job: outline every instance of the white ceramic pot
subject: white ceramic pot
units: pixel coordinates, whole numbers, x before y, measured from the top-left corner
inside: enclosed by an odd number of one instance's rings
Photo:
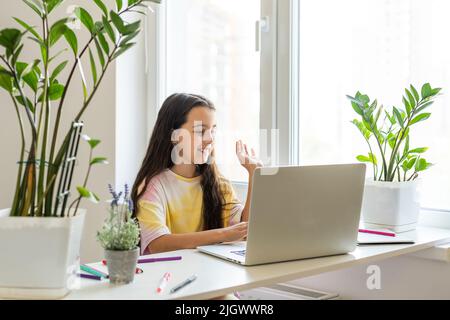
[[[53,299],[63,297],[79,285],[78,273],[80,261],[80,246],[86,210],[78,210],[77,216],[68,218],[53,218],[9,217],[10,209],[0,210],[0,298],[23,299]]]
[[[367,179],[365,186],[362,209],[362,215],[365,226],[369,228],[384,228],[389,229],[395,232],[404,232],[413,230],[416,228],[420,210],[420,205],[416,181],[406,182],[387,182],[373,181],[373,179]]]

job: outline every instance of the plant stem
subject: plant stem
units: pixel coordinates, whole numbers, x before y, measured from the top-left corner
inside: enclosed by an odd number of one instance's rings
[[[48,33],[48,20],[44,14],[43,23],[43,32],[44,40],[46,48],[46,57],[43,61],[44,65],[44,85],[43,98],[41,106],[41,111],[45,109],[44,116],[45,114],[44,128],[41,152],[41,158],[39,167],[38,196],[38,202],[41,202],[41,198],[43,200],[44,188],[45,162],[46,158],[47,145],[49,125],[50,111],[50,106],[48,94],[49,86],[48,61],[50,53],[50,49]],[[38,211],[37,214],[38,216],[42,216],[42,211]],[[45,217],[51,214],[48,212],[44,212]]]
[[[377,166],[374,161],[373,154],[374,156],[369,140],[367,139],[365,139],[368,145],[370,152],[372,155],[372,161],[374,162],[372,162],[374,173],[374,180],[376,180],[377,176]]]
[[[41,108],[39,115],[39,119],[37,127],[37,136],[40,137],[40,135],[42,124],[43,114],[44,108]],[[35,107],[35,113],[37,110],[37,106],[38,104],[36,100]]]
[[[17,216],[17,208],[19,200],[20,182],[22,177],[23,169],[23,164],[25,149],[25,144],[26,144],[24,131],[22,118],[16,101],[11,92],[10,96],[13,102],[16,112],[18,118],[21,136],[21,150],[20,155],[19,166],[16,183],[16,189],[14,195],[13,203],[11,209],[11,215],[13,216]]]
[[[395,171],[395,170],[399,169],[399,167],[401,163],[401,162],[405,160],[408,154],[408,153],[404,155],[398,160],[397,159],[397,163],[394,169],[394,173]]]
[[[43,202],[46,197],[48,192],[49,192],[49,189],[46,189],[44,193],[43,197],[38,203],[37,207],[37,211],[41,211],[42,210]],[[53,185],[54,181],[56,180],[56,176],[53,176],[52,179],[49,184],[51,185],[49,186]]]
[[[83,184],[83,188],[86,188],[87,186],[88,178],[89,178],[92,166],[91,162],[92,160],[93,149],[91,147],[90,151],[89,160],[89,164],[86,176]],[[73,216],[76,216],[79,206],[81,200],[81,196],[77,198],[75,210]],[[69,214],[70,212],[70,208],[72,205],[69,208]]]
[[[383,166],[380,172],[380,174],[378,178],[378,181],[381,181],[384,173],[384,169]]]
[[[23,183],[21,186],[21,192],[25,192],[24,201],[19,207],[19,215],[24,216],[29,214],[28,210],[32,209],[31,210],[31,215],[34,216],[34,208],[31,204],[34,198],[35,194],[35,187],[36,181],[35,177],[36,173],[36,159],[37,135],[36,126],[33,119],[28,101],[22,89],[17,73],[16,69],[12,66],[9,63],[3,56],[0,56],[0,59],[6,64],[10,71],[13,76],[14,83],[17,88],[24,103],[27,117],[30,123],[32,131],[32,139],[30,151],[23,179]]]
[[[407,123],[405,127],[401,128],[397,135],[394,146],[393,151],[390,158],[388,177],[391,177],[392,180],[394,175],[395,175],[395,171],[392,171],[394,165],[394,161],[398,151],[405,137],[404,134],[408,129],[412,120],[415,115],[416,111],[421,105],[424,101],[424,99],[423,99],[418,102],[414,108],[410,113],[407,119]]]
[[[404,133],[407,127],[401,129],[400,130],[397,135],[393,150],[390,157],[389,166],[387,173],[387,177],[386,181],[393,181],[393,179],[395,175],[395,171],[392,170],[394,165],[394,161],[399,148],[404,138]]]
[[[28,104],[26,97],[20,85],[20,82],[18,78],[16,70],[9,63],[3,56],[0,56],[0,59],[5,63],[12,74],[13,76],[14,83],[19,91],[21,98],[23,99],[28,120],[29,120],[32,131],[32,135],[35,140],[37,133],[36,126],[33,120],[33,116],[29,107]]]
[[[106,73],[106,71],[112,61],[113,56],[116,52],[118,48],[118,44],[116,44],[111,54],[108,56],[108,60],[102,73],[96,85],[95,85],[91,94],[88,98],[84,104],[82,108],[75,118],[75,121],[78,122],[81,118],[84,113],[91,102],[95,94],[98,89],[100,84],[104,77]],[[121,39],[119,36],[117,43],[119,43]]]
[[[416,170],[407,181],[409,182],[410,181],[416,179],[414,178],[417,174]]]
[[[392,123],[387,133],[386,134],[386,138],[383,144],[383,150],[386,155],[386,149],[388,144],[388,140],[387,138],[392,131],[393,126]]]
[[[25,173],[23,177],[22,189],[22,193],[24,198],[19,210],[19,216],[27,216],[29,215],[34,216],[34,209],[32,206],[32,201],[35,194],[35,183],[36,177],[35,172],[36,168],[35,157],[36,151],[35,146],[34,142],[31,147],[29,155],[25,169]]]
[[[384,171],[386,170],[387,166],[384,151],[383,153],[383,149],[379,140],[379,138],[376,132],[379,130],[375,130],[375,129],[371,123],[370,126],[371,128],[378,145],[382,158],[383,163],[383,167]],[[370,123],[369,121],[368,123]]]

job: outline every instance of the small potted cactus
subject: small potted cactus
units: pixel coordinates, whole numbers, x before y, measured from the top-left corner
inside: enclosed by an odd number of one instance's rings
[[[105,257],[107,264],[109,275],[110,283],[119,285],[133,282],[135,272],[140,250],[138,246],[140,231],[137,222],[132,218],[133,204],[131,200],[128,185],[125,185],[125,191],[117,193],[110,184],[109,189],[112,196],[111,204],[109,209],[110,213],[103,226],[96,236],[98,240],[105,251]]]

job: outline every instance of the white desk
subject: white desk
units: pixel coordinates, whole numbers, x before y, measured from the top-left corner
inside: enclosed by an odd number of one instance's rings
[[[143,274],[136,275],[134,283],[123,286],[111,286],[107,280],[100,281],[81,279],[81,288],[72,292],[65,299],[107,300],[124,299],[148,300],[153,299],[208,299],[238,291],[288,281],[363,264],[372,263],[388,258],[413,253],[439,245],[450,242],[450,230],[423,227],[419,227],[415,232],[404,233],[405,236],[414,238],[417,243],[410,245],[375,245],[358,247],[353,253],[343,255],[294,261],[249,267],[242,266],[201,253],[195,250],[183,250],[162,254],[153,255],[151,257],[179,255],[183,257],[181,261],[163,262],[138,265],[144,270]],[[194,273],[198,275],[198,279],[174,295],[168,293],[171,287],[187,278]],[[163,294],[156,294],[155,290],[164,272],[171,272],[173,277]],[[99,263],[89,264],[99,269],[105,268]]]

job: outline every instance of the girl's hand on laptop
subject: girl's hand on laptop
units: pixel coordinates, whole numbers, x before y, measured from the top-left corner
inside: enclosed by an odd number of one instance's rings
[[[252,149],[251,147],[249,152],[249,147],[240,140],[236,142],[236,154],[242,166],[247,170],[251,177],[256,168],[263,167],[263,164],[261,160],[259,160],[253,148]]]
[[[230,242],[239,241],[245,238],[246,238],[248,230],[248,224],[247,222],[243,222],[226,228],[220,229],[222,242]]]

